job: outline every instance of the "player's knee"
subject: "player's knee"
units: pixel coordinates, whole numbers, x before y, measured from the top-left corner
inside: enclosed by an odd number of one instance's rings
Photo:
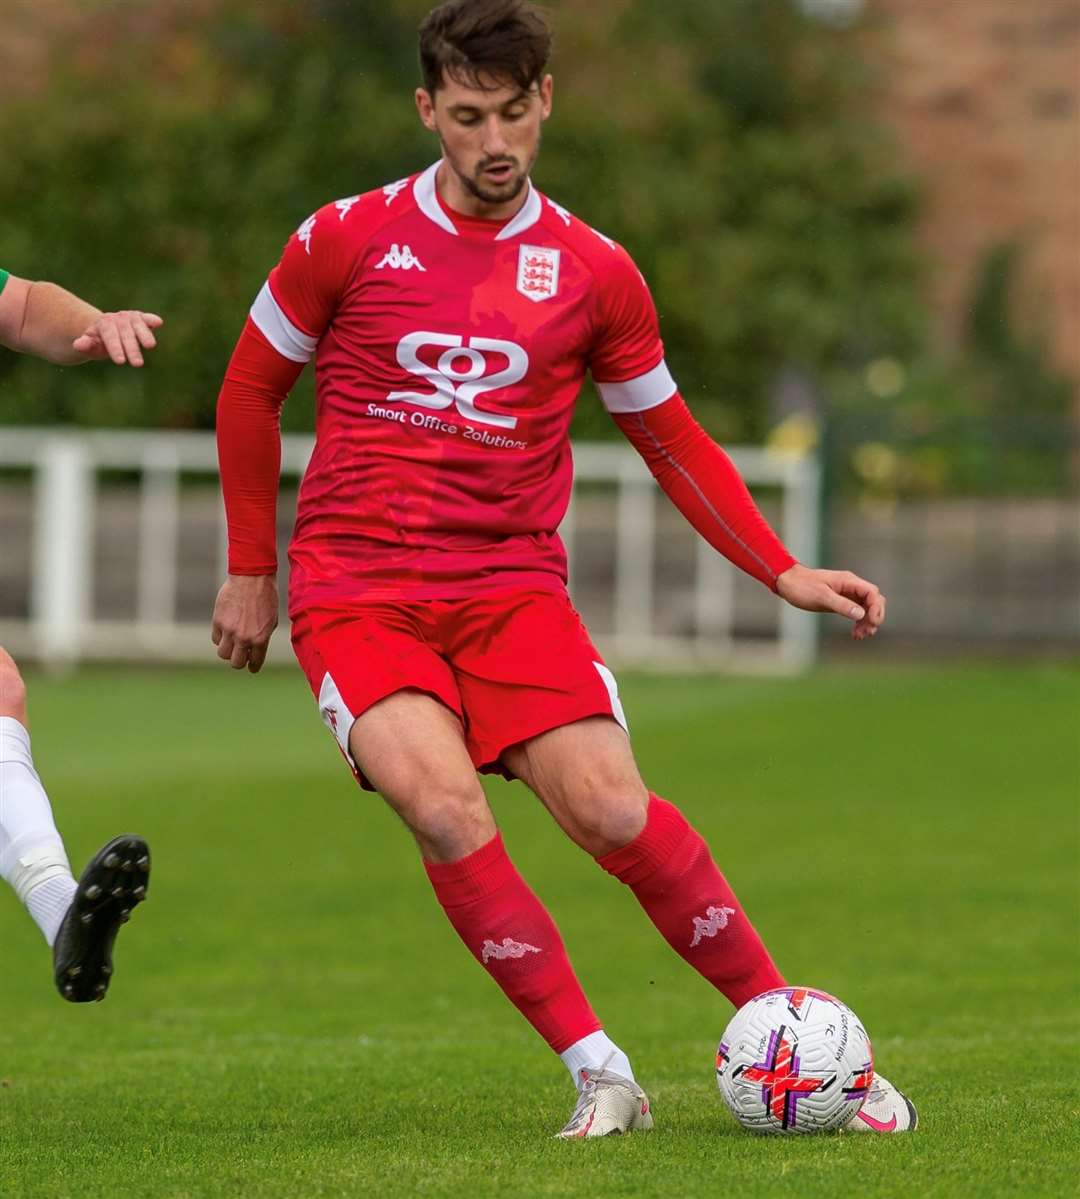
[[[13,716],[25,725],[26,709],[26,688],[16,663],[4,649],[0,646],[0,716]]]
[[[645,826],[649,794],[639,780],[585,774],[568,806],[572,816],[572,835],[577,844],[594,856],[601,856],[627,845],[639,835]]]
[[[474,778],[457,782],[442,782],[423,791],[403,814],[427,860],[447,862],[460,860],[487,843],[495,834],[494,821],[482,789]]]

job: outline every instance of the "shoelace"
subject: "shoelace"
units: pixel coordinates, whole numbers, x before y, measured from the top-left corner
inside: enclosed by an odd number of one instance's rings
[[[885,1098],[887,1094],[885,1087],[881,1085],[876,1073],[863,1105],[865,1106],[878,1102]]]
[[[564,1127],[563,1131],[574,1131],[583,1123],[588,1109],[593,1100],[593,1093],[595,1089],[595,1082],[590,1079],[583,1086],[570,1119]]]
[[[625,1089],[630,1089],[629,1082],[616,1075],[607,1075],[606,1067],[614,1055],[610,1052],[598,1070],[590,1072],[584,1080],[573,1112],[564,1130],[576,1129],[584,1119],[590,1105],[595,1102],[595,1095],[598,1085],[602,1082],[608,1085],[621,1086]]]

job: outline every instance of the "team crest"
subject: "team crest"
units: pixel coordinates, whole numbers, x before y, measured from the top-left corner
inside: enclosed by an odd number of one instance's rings
[[[560,268],[560,250],[523,245],[520,249],[517,282],[517,290],[531,300],[537,302],[552,298],[557,294]]]

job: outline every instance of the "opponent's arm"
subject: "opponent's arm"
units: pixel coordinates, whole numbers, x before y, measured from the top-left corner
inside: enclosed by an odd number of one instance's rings
[[[92,360],[109,358],[118,365],[143,366],[143,350],[152,348],[157,344],[152,331],[163,324],[162,318],[153,313],[134,311],[103,313],[92,305],[53,283],[29,281],[0,272],[0,343],[9,349],[38,356],[58,365],[76,365]]]

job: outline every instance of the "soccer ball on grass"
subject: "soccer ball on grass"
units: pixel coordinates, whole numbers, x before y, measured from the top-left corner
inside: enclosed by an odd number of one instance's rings
[[[873,1081],[873,1057],[870,1041],[860,1021],[850,1009],[829,994],[806,988],[786,988],[766,992],[749,1001],[735,1014],[724,1033],[715,1059],[719,1090],[737,1121],[749,1130],[764,1133],[810,1133],[837,1130],[849,1122],[861,1108]]]

